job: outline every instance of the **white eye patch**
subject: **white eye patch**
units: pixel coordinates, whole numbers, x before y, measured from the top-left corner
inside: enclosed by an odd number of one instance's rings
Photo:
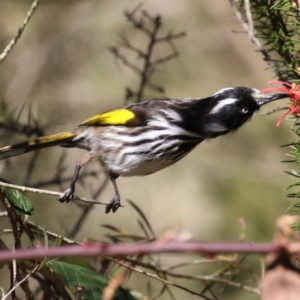
[[[235,103],[239,100],[235,98],[226,98],[228,99],[221,100],[214,106],[210,113],[211,114],[216,114],[220,112],[224,107]]]

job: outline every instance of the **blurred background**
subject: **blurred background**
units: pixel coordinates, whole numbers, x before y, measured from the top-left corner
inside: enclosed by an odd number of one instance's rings
[[[293,167],[280,162],[286,159],[287,148],[279,147],[289,142],[293,137],[285,122],[278,129],[275,125],[280,116],[281,112],[266,116],[259,115],[236,133],[200,144],[193,152],[172,167],[146,177],[117,179],[124,206],[117,213],[105,215],[104,206],[95,206],[89,213],[87,219],[76,234],[76,239],[82,242],[86,237],[101,240],[106,232],[100,225],[109,223],[135,235],[140,232],[137,222],[137,214],[125,200],[131,199],[144,211],[158,236],[171,229],[185,230],[191,233],[193,238],[203,240],[238,240],[243,230],[247,241],[272,241],[276,220],[292,202],[285,197],[285,190],[292,180],[283,172]],[[120,33],[125,32],[132,43],[142,48],[144,42],[124,16],[124,10],[132,10],[140,3],[133,0],[87,1],[42,1],[38,9],[17,45],[0,68],[0,100],[9,103],[9,108],[18,112],[23,108],[19,120],[26,122],[30,109],[47,134],[68,130],[95,114],[124,105],[125,87],[136,88],[139,79],[136,74],[117,61],[108,48],[117,45]],[[144,0],[142,8],[152,15],[160,14],[163,22],[162,32],[186,32],[187,36],[174,42],[180,54],[178,58],[160,66],[151,81],[162,85],[165,90],[164,96],[179,98],[191,97],[198,98],[209,96],[224,87],[237,86],[248,86],[260,89],[268,87],[267,82],[274,76],[246,34],[235,34],[232,30],[241,30],[241,26],[235,17],[227,0],[217,1]],[[77,157],[81,155],[82,150],[54,148],[41,151],[37,159],[34,171],[28,179],[28,163],[33,154],[28,154],[11,159],[0,165],[1,177],[16,184],[34,185],[53,176],[62,153],[66,153],[65,176],[72,176]],[[27,194],[34,203],[35,212],[30,219],[49,230],[66,234],[71,231],[82,211],[75,203],[61,204],[54,197]],[[4,48],[17,31],[30,5],[31,1],[18,1],[0,0],[0,50]],[[97,177],[88,177],[76,190],[77,195],[90,198],[92,192],[103,182],[105,175],[100,173]],[[25,139],[24,137],[3,132],[0,146]],[[113,187],[108,183],[99,201],[109,201],[113,195]],[[69,182],[65,182],[60,186],[54,185],[42,187],[50,190],[61,191],[68,187]],[[146,284],[137,286],[135,275],[129,286],[145,292]],[[99,171],[100,165],[96,163],[86,167],[86,171]],[[278,102],[263,108],[265,112],[283,104]],[[147,89],[147,98],[161,95]],[[251,294],[245,294],[242,299],[258,299]],[[156,57],[167,50],[156,49]],[[246,223],[246,228],[242,229],[241,223]],[[135,63],[139,65],[139,60],[135,56]],[[5,229],[5,220],[0,219]],[[181,259],[174,255],[173,260]]]

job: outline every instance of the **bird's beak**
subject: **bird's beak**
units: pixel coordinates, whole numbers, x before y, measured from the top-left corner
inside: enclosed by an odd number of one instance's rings
[[[259,106],[261,106],[273,101],[286,98],[289,98],[289,94],[287,93],[275,93],[267,94],[261,93],[255,97],[257,102]]]

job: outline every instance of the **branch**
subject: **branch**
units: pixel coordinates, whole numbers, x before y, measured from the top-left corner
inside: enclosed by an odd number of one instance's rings
[[[112,259],[113,262],[126,268],[130,269],[130,270],[149,277],[153,279],[157,280],[165,284],[173,286],[185,291],[193,295],[195,295],[201,297],[205,299],[209,299],[206,297],[202,294],[189,289],[184,286],[182,286],[171,281],[160,277],[156,274],[150,273],[141,269],[139,269],[128,264],[124,263],[119,260],[115,259]]]
[[[136,91],[126,87],[126,95],[125,100],[128,101],[138,102],[145,98],[145,91],[147,87],[159,93],[164,93],[164,88],[161,86],[151,82],[152,75],[157,71],[157,66],[165,63],[178,57],[179,53],[172,41],[183,37],[187,34],[183,32],[173,34],[171,31],[163,36],[158,36],[162,28],[162,20],[159,15],[151,16],[147,11],[142,10],[139,15],[137,13],[142,5],[138,5],[133,11],[125,11],[125,16],[137,32],[140,32],[147,37],[144,47],[142,48],[134,46],[125,33],[120,34],[120,41],[118,47],[110,47],[111,52],[117,60],[137,74],[139,78],[139,83]],[[163,55],[161,58],[154,59],[154,55],[155,49],[159,43],[166,43],[171,50],[170,54]],[[122,49],[127,50],[131,53],[136,55],[141,62],[141,67],[136,62],[129,59],[123,54],[121,52]]]
[[[34,0],[24,20],[23,21],[22,25],[18,30],[16,35],[8,44],[0,55],[0,64],[1,64],[12,50],[21,36],[25,28],[26,27],[37,8],[40,1],[41,0]]]
[[[298,242],[292,243],[285,247],[281,245],[273,243],[257,243],[225,242],[212,242],[194,241],[186,242],[173,240],[167,242],[157,241],[145,243],[127,244],[86,243],[82,245],[54,247],[45,248],[45,247],[22,249],[16,249],[14,252],[6,250],[0,252],[0,262],[9,261],[13,259],[20,259],[18,260],[45,258],[75,256],[96,256],[100,255],[115,256],[134,255],[138,254],[159,253],[204,253],[211,256],[212,255],[222,253],[242,253],[263,254],[280,252],[284,250],[293,253],[300,253],[300,243]]]
[[[7,299],[9,295],[15,292],[16,288],[24,283],[31,275],[35,273],[39,266],[38,263],[24,278],[21,279],[23,280],[18,281],[15,286],[11,289],[10,290],[3,298],[0,299],[3,300]]]
[[[236,8],[235,1],[233,0],[229,0],[231,6],[237,18],[243,27],[245,31],[248,35],[250,39],[256,46],[263,56],[265,61],[269,63],[273,63],[273,60],[266,50],[264,49],[263,48],[259,40],[255,37],[253,25],[253,22],[251,14],[249,1],[245,1],[245,6],[246,14],[248,18],[247,22],[246,19],[245,21],[241,13],[237,7]]]
[[[169,280],[165,280],[156,274],[150,273],[141,269],[140,269],[135,266],[136,264],[163,274],[169,276],[177,278],[182,278],[191,279],[199,281],[200,280],[204,282],[217,282],[225,284],[233,287],[240,288],[253,293],[259,294],[258,289],[247,286],[241,283],[232,281],[219,277],[212,275],[208,275],[204,276],[200,275],[190,275],[178,273],[170,272],[169,269],[162,269],[158,268],[152,264],[144,264],[139,261],[133,260],[126,258],[127,261],[131,261],[134,266],[128,264],[120,261],[119,259],[115,259],[110,257],[106,258],[119,265],[121,265],[132,270],[133,271],[147,276],[184,290],[192,294],[197,295],[203,297],[203,293],[196,293],[195,291],[189,290],[179,285],[175,285],[174,283]],[[207,262],[212,263],[216,262],[216,259],[207,259],[206,263]],[[186,266],[189,264],[183,264]],[[223,260],[218,260],[219,262]],[[228,262],[228,258],[226,261]]]
[[[24,187],[26,186],[20,186],[12,184],[6,183],[0,181],[0,187],[4,187],[11,188],[18,190],[20,190],[23,192],[28,192],[35,193],[44,194],[52,196],[56,196],[58,197],[62,195],[63,193],[52,191],[39,189]],[[92,200],[85,198],[79,197],[75,195],[74,195],[73,199],[79,201],[86,203],[99,204],[103,205],[107,205],[109,203],[97,201],[96,200]]]

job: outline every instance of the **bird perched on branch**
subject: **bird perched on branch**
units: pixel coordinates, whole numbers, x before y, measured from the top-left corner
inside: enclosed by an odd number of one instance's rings
[[[71,130],[61,133],[37,138],[21,143],[0,148],[0,160],[35,150],[59,145],[63,147],[75,147],[87,150],[85,154],[77,160],[75,171],[70,186],[58,199],[62,202],[68,202],[72,199],[75,189],[75,185],[81,168],[94,159],[100,159],[105,165],[110,175],[110,179],[114,187],[115,195],[106,207],[106,213],[116,212],[120,205],[120,197],[116,182],[118,176],[142,176],[154,173],[171,165],[178,161],[204,140],[218,137],[238,129],[247,121],[252,119],[261,106],[272,101],[289,97],[286,93],[265,94],[256,89],[244,87],[236,87],[234,88],[224,88],[213,95],[202,99],[176,99],[170,98],[149,100],[124,107],[93,116]]]

